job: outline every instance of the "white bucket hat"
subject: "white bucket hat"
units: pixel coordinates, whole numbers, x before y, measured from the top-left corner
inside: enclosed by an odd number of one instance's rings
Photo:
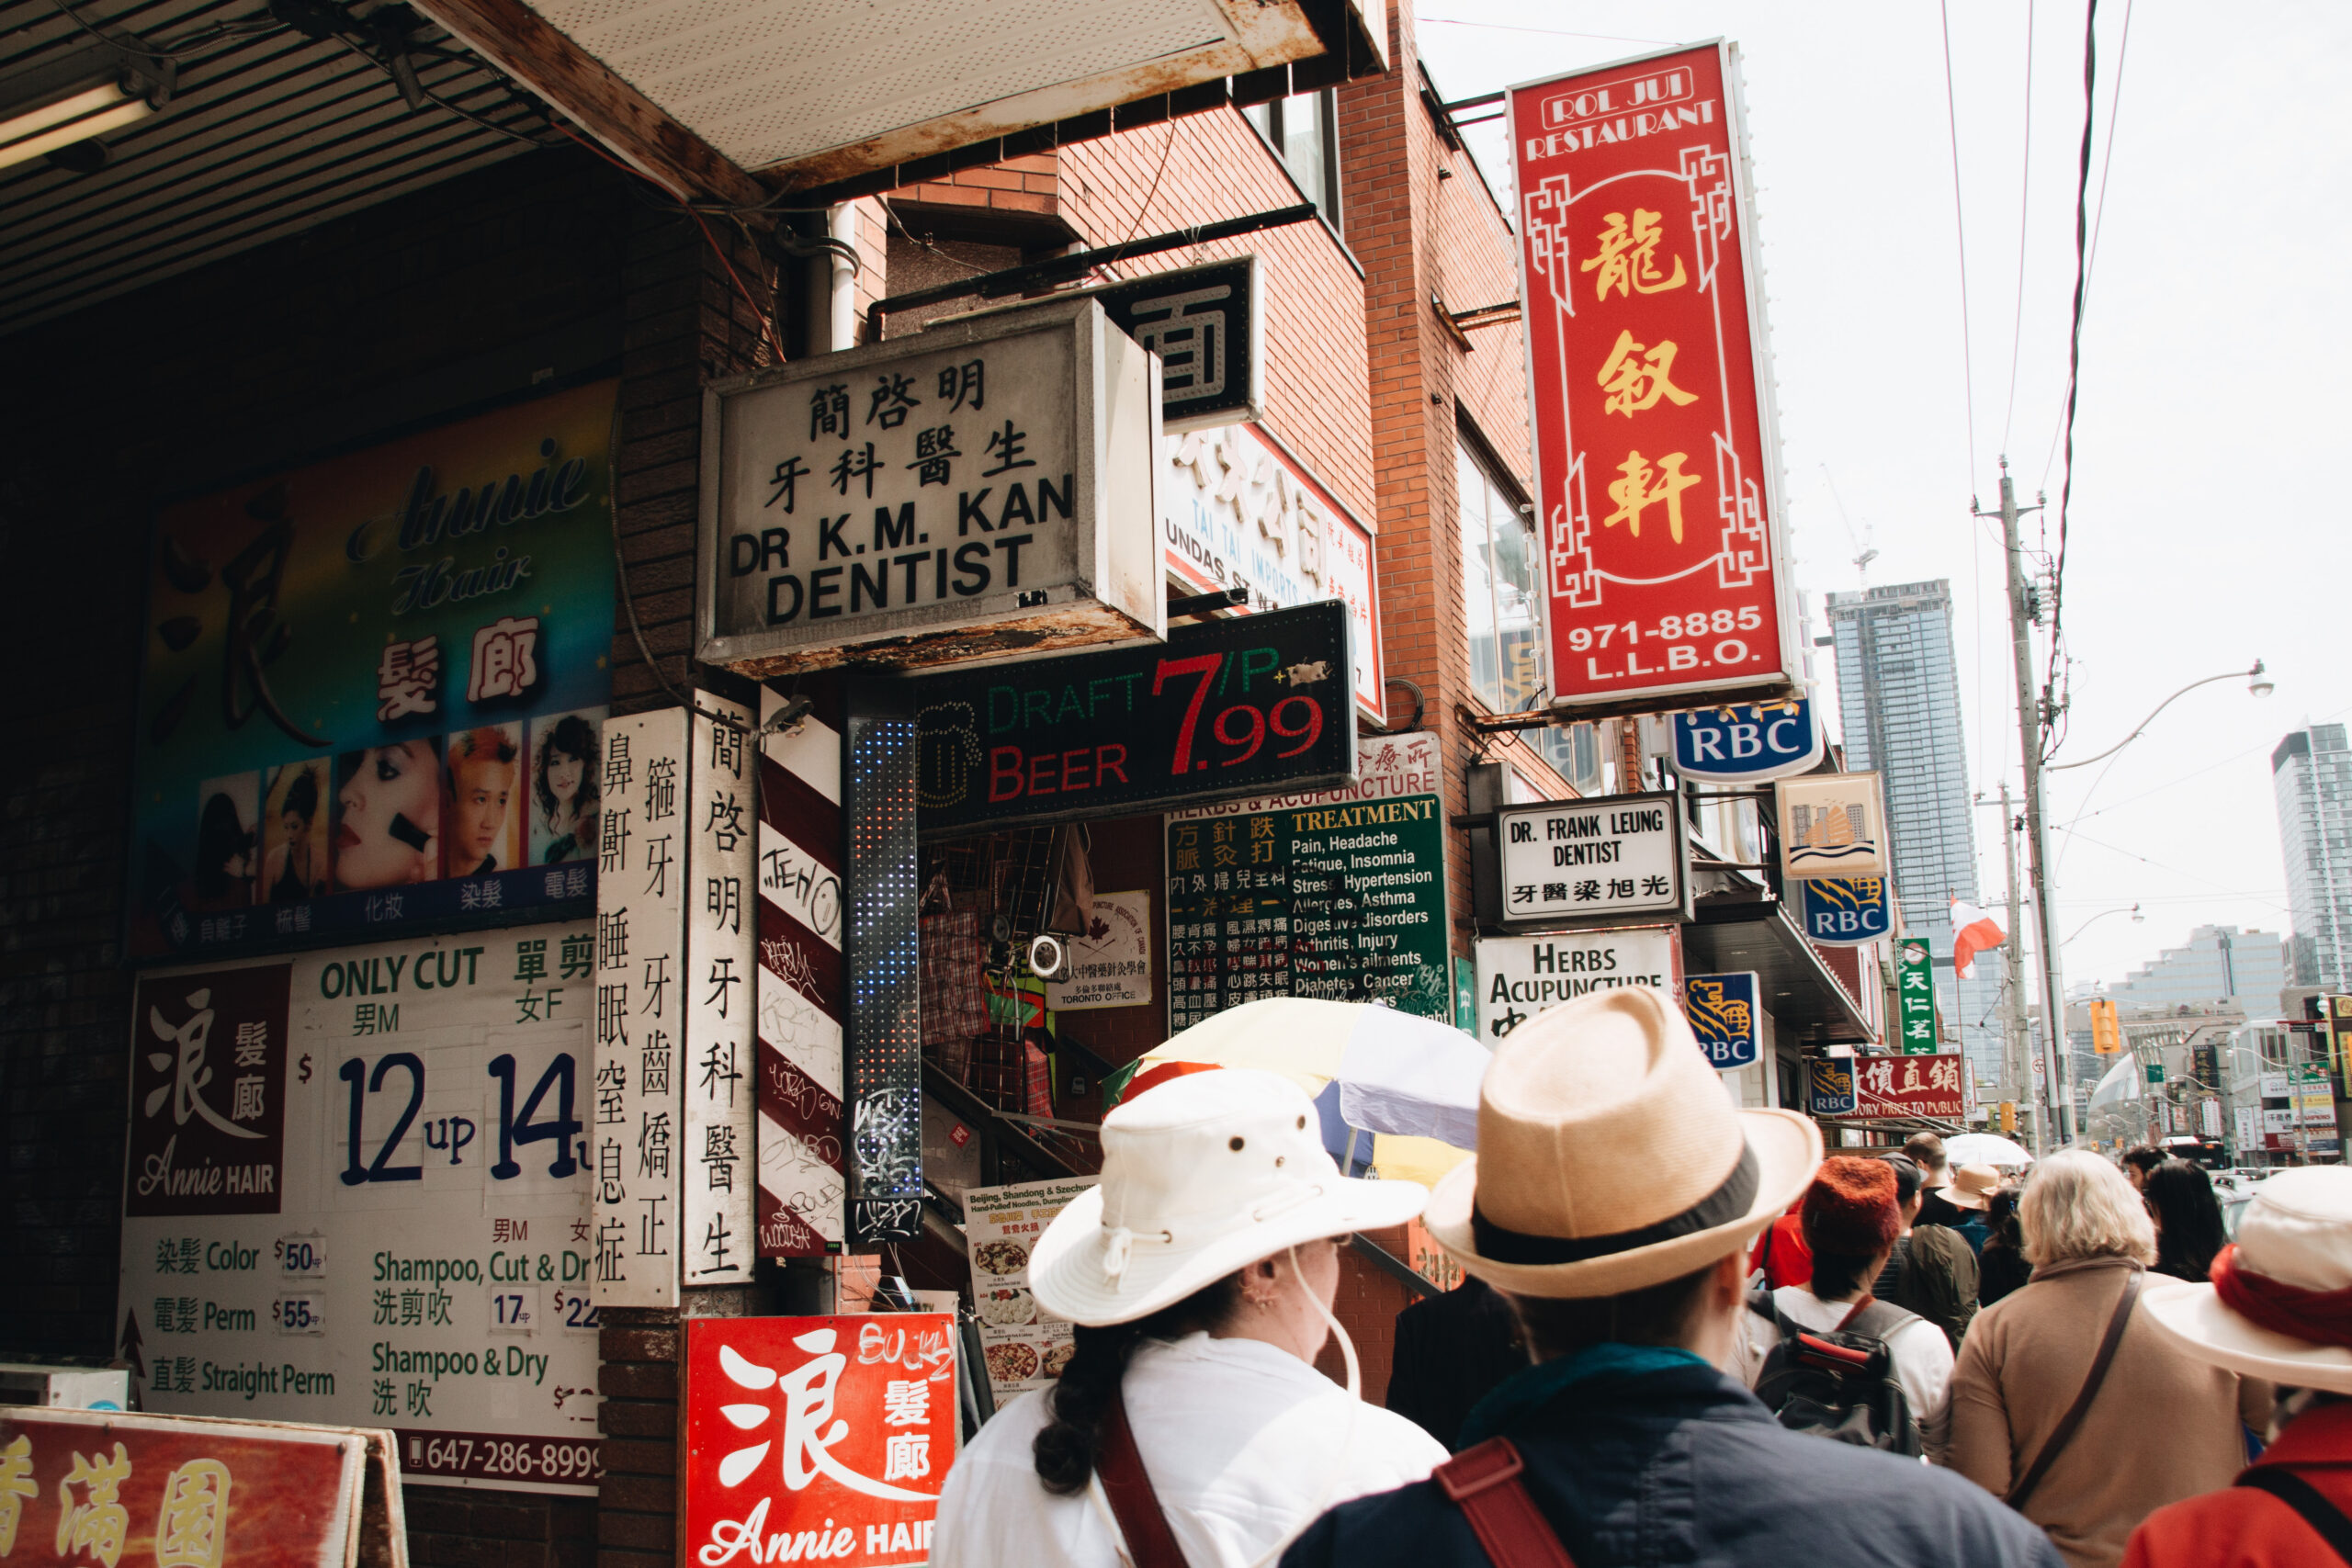
[[[1066,1207],[1037,1240],[1029,1264],[1031,1290],[1044,1309],[1080,1325],[1101,1327],[1145,1317],[1250,1264],[1302,1243],[1359,1230],[1397,1226],[1420,1213],[1430,1195],[1418,1182],[1344,1179],[1322,1144],[1317,1110],[1303,1091],[1286,1077],[1255,1069],[1218,1068],[1179,1077],[1120,1104],[1101,1123],[1104,1159],[1102,1181]]]
[[[2214,1283],[2151,1284],[2143,1297],[2143,1309],[2160,1330],[2199,1359],[2284,1385],[2352,1394],[2352,1170],[2342,1167],[2312,1167],[2283,1171],[2259,1183],[2241,1219],[2235,1242],[2214,1263]]]
[[[1593,1298],[1621,1294],[1680,1277],[1744,1247],[1803,1193],[1823,1158],[1822,1137],[1812,1121],[1789,1111],[1736,1109],[1680,1013],[1649,987],[1628,987],[1589,994],[1543,1012],[1505,1037],[1482,1081],[1477,1154],[1441,1179],[1424,1221],[1433,1238],[1468,1271],[1504,1292],[1537,1297]]]

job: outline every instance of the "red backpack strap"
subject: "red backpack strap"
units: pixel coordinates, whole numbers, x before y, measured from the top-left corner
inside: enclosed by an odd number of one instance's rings
[[[1120,1393],[1114,1391],[1103,1416],[1096,1471],[1136,1568],[1187,1568],[1187,1564],[1137,1451]]]
[[[1489,1559],[1498,1568],[1577,1568],[1573,1559],[1538,1508],[1522,1478],[1525,1463],[1512,1442],[1498,1436],[1470,1448],[1435,1469],[1433,1477],[1448,1497],[1460,1507]]]

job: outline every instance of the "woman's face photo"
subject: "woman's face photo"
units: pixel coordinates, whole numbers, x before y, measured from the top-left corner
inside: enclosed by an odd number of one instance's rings
[[[345,781],[337,797],[338,823],[335,837],[335,874],[338,886],[346,889],[384,887],[432,880],[440,875],[438,844],[441,792],[438,761],[430,741],[413,740],[368,749],[344,760]]]
[[[564,752],[559,749],[550,749],[548,762],[548,780],[549,787],[559,802],[568,806],[576,801],[582,774],[582,760]]]

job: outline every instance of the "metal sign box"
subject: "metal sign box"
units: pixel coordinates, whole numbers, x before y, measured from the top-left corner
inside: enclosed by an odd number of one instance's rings
[[[706,391],[697,657],[759,677],[853,664],[918,667],[1032,656],[1165,636],[1154,486],[1161,398],[1158,366],[1090,299],[984,317],[722,382]]]

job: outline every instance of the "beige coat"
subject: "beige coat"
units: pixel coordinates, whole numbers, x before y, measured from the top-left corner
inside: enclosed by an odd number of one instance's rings
[[[2134,1312],[2103,1384],[2075,1435],[2023,1511],[2047,1532],[2072,1568],[2110,1568],[2120,1562],[2132,1531],[2154,1508],[2229,1484],[2247,1461],[2241,1423],[2264,1430],[2270,1415],[2271,1387],[2193,1359],[2159,1337],[2142,1312]],[[2130,1268],[2123,1258],[2101,1258],[2037,1268],[2029,1285],[1980,1312],[1965,1336],[1931,1457],[2002,1497],[2024,1475],[2082,1388]]]

